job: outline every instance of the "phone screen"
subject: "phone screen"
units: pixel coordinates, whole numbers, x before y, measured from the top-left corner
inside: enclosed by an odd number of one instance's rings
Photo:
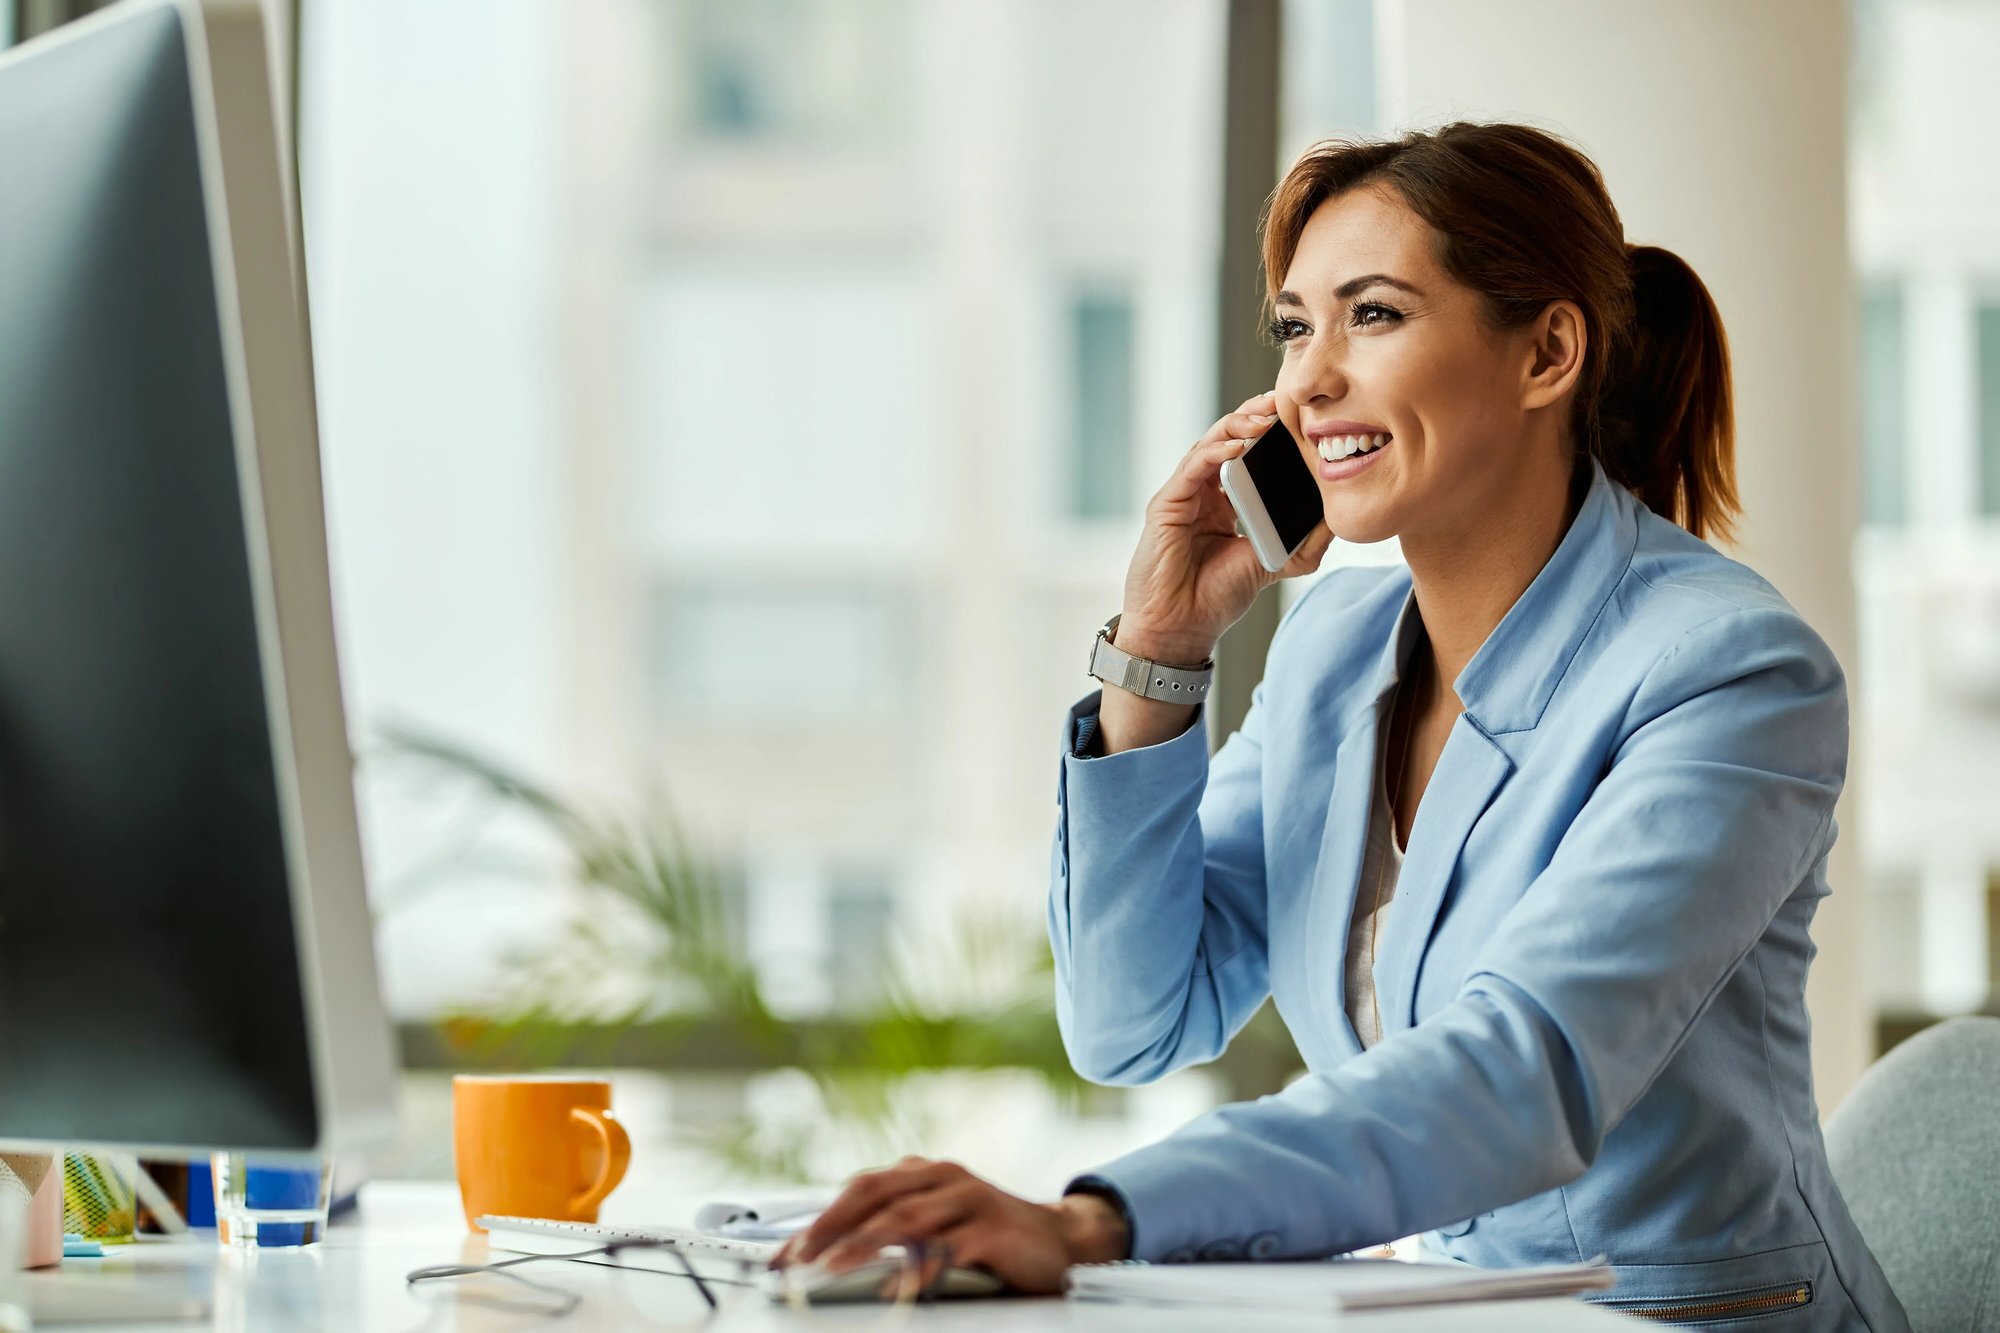
[[[1324,517],[1323,501],[1317,482],[1292,436],[1281,420],[1277,422],[1246,451],[1242,460],[1286,551],[1294,551]]]

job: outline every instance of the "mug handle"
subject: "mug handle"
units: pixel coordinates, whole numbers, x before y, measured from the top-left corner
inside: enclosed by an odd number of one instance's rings
[[[601,1139],[605,1162],[597,1179],[570,1202],[569,1209],[572,1214],[592,1214],[622,1180],[629,1165],[631,1150],[629,1135],[623,1125],[608,1113],[584,1107],[572,1107],[571,1120],[585,1125]]]

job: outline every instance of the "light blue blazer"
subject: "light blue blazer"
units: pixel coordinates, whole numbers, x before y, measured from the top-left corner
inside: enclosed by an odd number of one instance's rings
[[[1620,1282],[1607,1300],[1678,1311],[1683,1322],[1744,1330],[1906,1329],[1905,1317],[1830,1178],[1811,1084],[1805,982],[1849,744],[1844,676],[1829,648],[1767,582],[1640,504],[1595,464],[1586,500],[1555,554],[1455,681],[1464,707],[1423,796],[1380,944],[1375,974],[1385,1039],[1364,1053],[1346,1017],[1342,966],[1371,798],[1378,728],[1419,626],[1406,567],[1338,570],[1307,591],[1283,619],[1244,726],[1210,759],[1199,724],[1172,741],[1107,757],[1083,758],[1099,696],[1075,706],[1066,729],[1049,911],[1062,1035],[1077,1070],[1102,1083],[1138,1084],[1214,1058],[1270,995],[1310,1071],[1283,1093],[1219,1109],[1084,1178],[1121,1196],[1133,1221],[1135,1257],[1159,1261],[1325,1255],[1420,1232],[1446,1255],[1491,1267],[1610,1258]]]

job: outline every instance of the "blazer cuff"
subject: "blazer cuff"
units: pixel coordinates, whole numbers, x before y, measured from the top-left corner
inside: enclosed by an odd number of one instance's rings
[[[1069,752],[1072,757],[1082,759],[1103,757],[1101,738],[1098,727],[1100,714],[1094,710],[1081,716],[1073,711],[1070,718]]]
[[[1109,1181],[1097,1176],[1086,1174],[1073,1179],[1063,1190],[1064,1196],[1079,1194],[1100,1198],[1109,1204],[1120,1214],[1126,1229],[1128,1243],[1127,1258],[1136,1254],[1136,1222],[1129,1202],[1121,1191]]]
[[[1123,1208],[1131,1237],[1129,1258],[1156,1263],[1255,1261],[1284,1258],[1294,1251],[1276,1228],[1248,1232],[1241,1227],[1241,1201],[1233,1208],[1219,1200],[1204,1199],[1174,1167],[1176,1145],[1155,1143],[1072,1182],[1064,1192],[1077,1192],[1087,1184],[1089,1192],[1114,1200]]]
[[[1205,703],[1193,706],[1187,729],[1170,739],[1111,756],[1104,756],[1099,728],[1102,690],[1096,690],[1083,697],[1070,708],[1064,727],[1066,759],[1081,760],[1123,759],[1127,755],[1158,755],[1163,762],[1171,762],[1168,758],[1190,748],[1197,748],[1205,760],[1207,755]]]

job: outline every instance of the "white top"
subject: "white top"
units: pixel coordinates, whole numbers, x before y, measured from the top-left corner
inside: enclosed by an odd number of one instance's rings
[[[1391,726],[1383,726],[1380,733],[1365,852],[1350,923],[1345,969],[1345,1008],[1350,1021],[1364,1050],[1380,1042],[1382,1031],[1373,974],[1377,940],[1397,888],[1405,850],[1398,844],[1393,810],[1388,797],[1386,777],[1386,753]]]

